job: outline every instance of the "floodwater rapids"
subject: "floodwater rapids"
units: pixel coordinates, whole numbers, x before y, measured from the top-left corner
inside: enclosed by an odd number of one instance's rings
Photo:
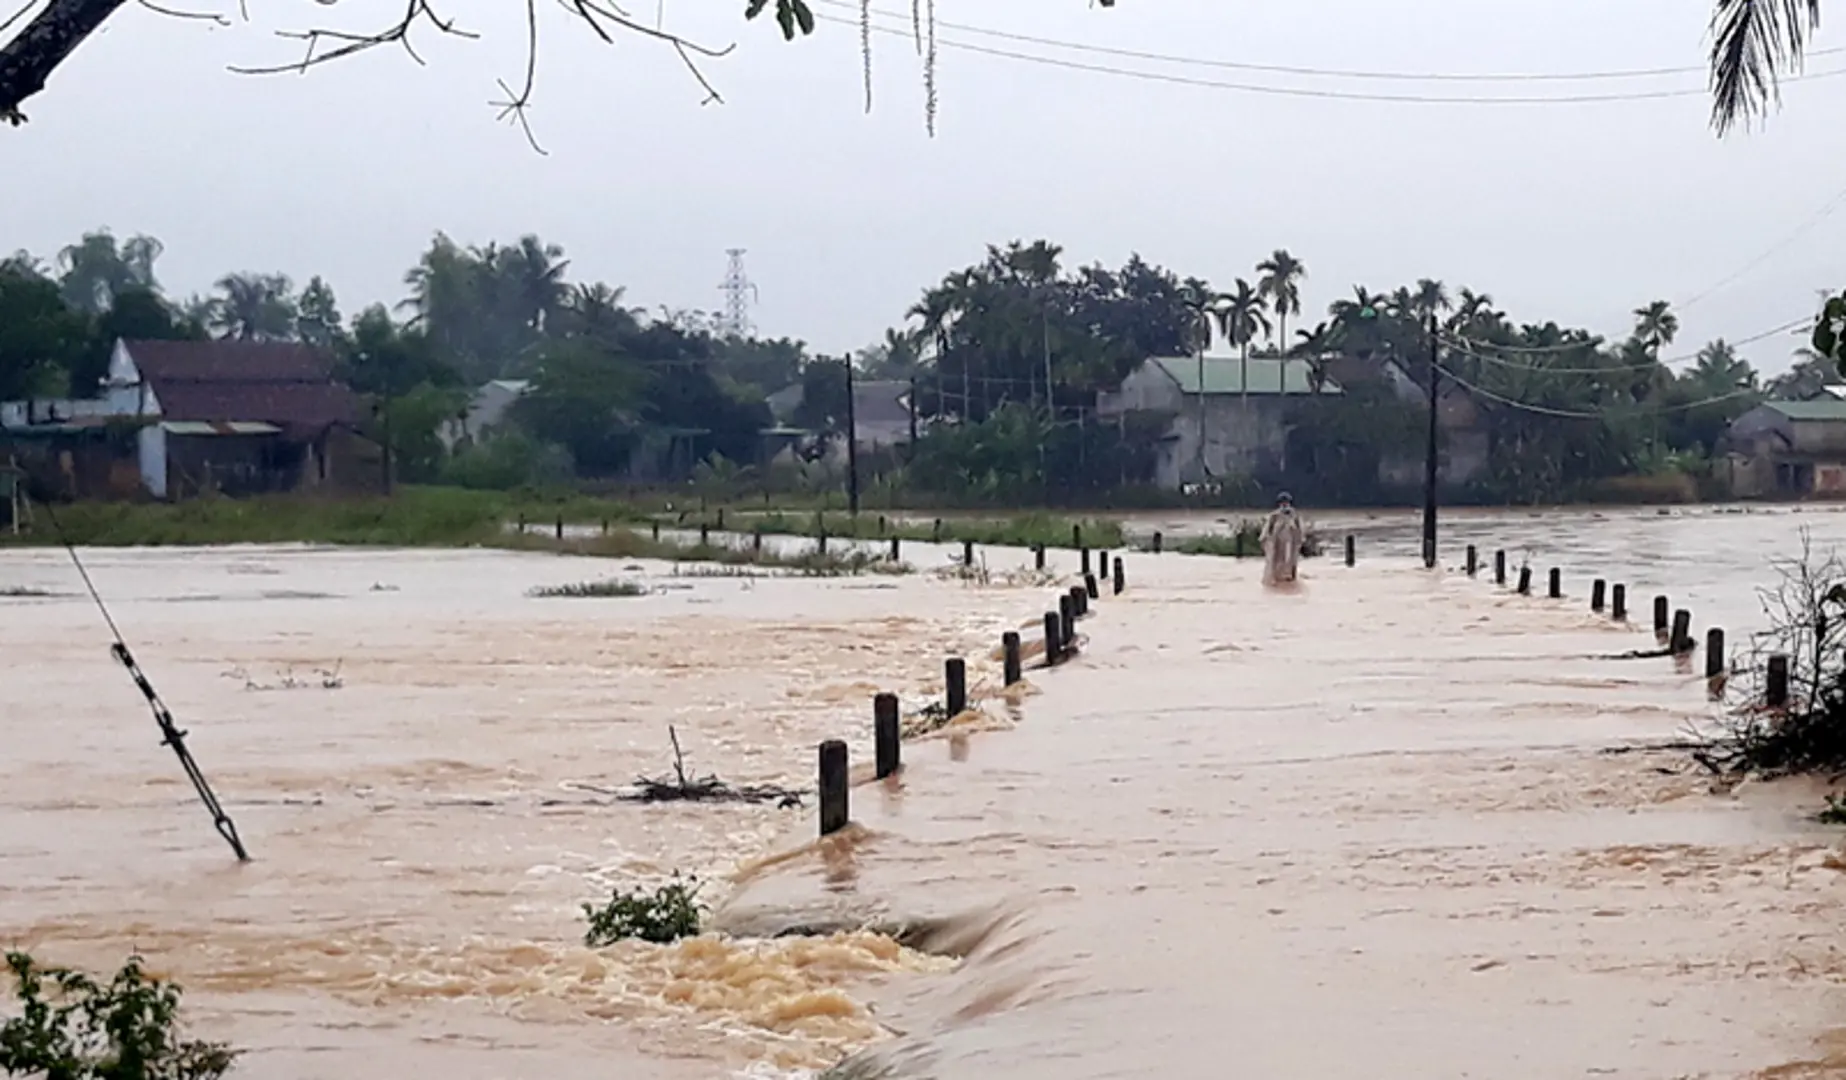
[[[255,857],[236,864],[158,734],[62,551],[0,551],[0,946],[107,972],[134,951],[182,985],[194,1030],[247,1049],[239,1077],[502,1077],[807,1077],[844,1060],[839,1075],[1097,1080],[1134,1077],[1846,1077],[1840,932],[1846,859],[1837,830],[1812,821],[1819,789],[1799,782],[1712,791],[1709,776],[1672,751],[1606,755],[1604,748],[1673,739],[1711,715],[1699,664],[1607,658],[1654,643],[1645,623],[1656,591],[1741,642],[1764,622],[1754,592],[1774,579],[1769,561],[1846,542],[1846,515],[1810,509],[1467,513],[1444,516],[1443,572],[1419,569],[1415,515],[1313,515],[1329,535],[1358,534],[1359,566],[1307,559],[1295,590],[1263,589],[1259,560],[1127,554],[1128,591],[1095,602],[1079,658],[1002,695],[996,644],[1011,629],[1032,643],[1077,557],[1052,551],[1053,582],[1033,579],[1025,552],[986,549],[986,581],[936,574],[797,580],[538,554],[251,547],[83,551],[86,565]],[[630,805],[609,797],[637,776],[672,772],[671,724],[694,774],[811,787],[816,743],[840,736],[869,764],[872,694],[891,689],[911,712],[939,696],[943,658],[966,656],[979,713],[906,745],[902,777],[853,787],[853,827],[817,842],[813,806]],[[700,878],[710,933],[672,946],[584,947],[581,904],[677,871]],[[1458,571],[1465,543],[1544,571],[1561,566],[1569,600],[1518,597]],[[533,587],[621,576],[649,585],[641,598],[538,598]],[[1635,626],[1617,626],[1587,610],[1590,577],[1627,582]],[[1151,515],[1131,525],[1175,537],[1220,526],[1204,516]],[[935,571],[960,550],[910,544],[906,559]]]

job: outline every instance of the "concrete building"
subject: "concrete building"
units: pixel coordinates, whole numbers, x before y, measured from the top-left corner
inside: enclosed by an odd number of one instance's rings
[[[1287,400],[1311,395],[1310,366],[1303,361],[1211,355],[1203,357],[1157,357],[1146,360],[1125,378],[1116,392],[1098,395],[1097,416],[1103,423],[1133,413],[1169,417],[1168,427],[1156,453],[1155,482],[1166,489],[1280,472],[1285,464],[1288,437]],[[1329,380],[1319,388],[1323,395],[1340,395],[1341,387]]]
[[[511,408],[530,388],[529,380],[491,380],[477,389],[464,415],[444,422],[438,430],[438,437],[449,453],[464,444],[477,444],[490,436],[495,429],[503,425]]]
[[[1829,394],[1805,401],[1769,401],[1734,419],[1719,445],[1732,495],[1741,498],[1846,498],[1846,401]]]

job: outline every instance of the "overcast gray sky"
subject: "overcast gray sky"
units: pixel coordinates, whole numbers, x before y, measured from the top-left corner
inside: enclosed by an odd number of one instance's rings
[[[814,38],[785,44],[769,22],[743,23],[743,0],[663,0],[666,27],[737,51],[704,67],[727,100],[709,107],[671,51],[635,38],[606,47],[554,3],[543,6],[535,128],[549,156],[539,156],[487,106],[523,69],[523,6],[501,0],[460,0],[441,7],[484,38],[470,43],[418,32],[428,67],[385,49],[296,76],[235,76],[226,65],[291,61],[300,46],[272,37],[273,29],[376,26],[402,5],[384,0],[265,0],[249,22],[218,29],[127,6],[27,106],[28,126],[0,132],[0,246],[51,254],[90,227],[163,239],[162,281],[182,297],[235,269],[327,276],[347,309],[402,296],[401,277],[438,228],[475,244],[535,232],[566,247],[574,276],[626,286],[631,303],[716,309],[727,247],[742,247],[761,294],[757,327],[834,352],[870,343],[932,282],[979,257],[986,243],[1045,237],[1063,245],[1069,262],[1118,264],[1132,252],[1225,286],[1275,247],[1287,246],[1310,267],[1303,305],[1317,312],[1357,282],[1381,289],[1427,276],[1489,292],[1515,319],[1555,318],[1618,334],[1647,299],[1692,300],[1807,224],[1810,228],[1750,272],[1682,309],[1682,350],[1714,337],[1742,338],[1810,313],[1817,289],[1836,286],[1846,212],[1815,216],[1844,198],[1846,77],[1795,83],[1767,128],[1718,141],[1708,129],[1701,74],[1580,82],[1483,83],[1305,78],[1114,57],[940,29],[938,137],[925,135],[920,64],[909,41],[880,34],[874,40],[875,111],[864,114],[857,27],[824,21]],[[1699,67],[1704,55],[1708,0],[1124,0],[1111,11],[1082,0],[935,0],[939,20],[1078,43],[1223,61],[1348,70],[1485,74]],[[1692,91],[1688,97],[1602,103],[1480,106],[1302,98],[1160,82],[971,53],[953,42],[1202,80],[1365,93],[1482,97]],[[1785,334],[1742,350],[1762,367],[1781,368],[1796,340]],[[1846,69],[1846,56],[1819,55],[1809,74]],[[852,8],[817,0],[817,12],[852,20]],[[652,21],[658,0],[631,0],[634,14]],[[908,0],[876,0],[878,9],[907,13]]]

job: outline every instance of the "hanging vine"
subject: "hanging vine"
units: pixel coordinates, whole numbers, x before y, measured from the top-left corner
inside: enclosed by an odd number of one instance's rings
[[[937,52],[936,35],[935,0],[925,0],[927,7],[927,44],[924,62],[924,82],[926,97],[926,130],[931,138],[935,137],[937,109],[938,105],[936,79]]]
[[[871,0],[861,0],[860,9],[860,27],[865,103],[865,112],[871,114],[873,106],[873,96]]]

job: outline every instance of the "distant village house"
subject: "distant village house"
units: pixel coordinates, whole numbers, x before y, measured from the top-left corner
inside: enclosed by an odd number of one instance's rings
[[[73,498],[146,497],[178,499],[206,492],[244,494],[311,489],[374,490],[382,485],[381,449],[357,430],[368,409],[358,396],[334,379],[332,357],[305,344],[228,341],[117,341],[98,397],[89,399],[31,400],[0,403],[0,434],[23,469],[55,490]]]

